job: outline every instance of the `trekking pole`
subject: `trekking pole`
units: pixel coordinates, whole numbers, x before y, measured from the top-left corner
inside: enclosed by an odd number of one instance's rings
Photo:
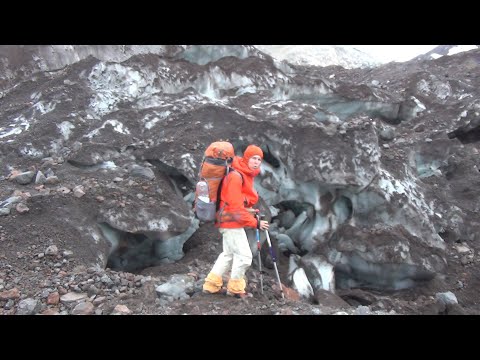
[[[280,288],[283,301],[285,299],[283,289],[279,275],[279,274],[276,262],[275,254],[274,254],[268,230],[265,230],[267,242],[268,242],[269,249],[271,257],[272,258],[276,274],[276,275]],[[265,215],[261,215],[261,218],[265,217],[263,216]]]
[[[260,224],[260,218],[258,214],[258,213],[255,215],[257,219],[256,238],[257,242],[258,258],[259,268],[260,276],[261,294],[263,294],[263,277],[261,260],[261,256],[260,251],[261,253],[260,234],[259,230]]]

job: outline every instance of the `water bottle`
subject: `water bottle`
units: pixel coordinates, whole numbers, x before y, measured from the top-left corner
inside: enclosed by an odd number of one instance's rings
[[[198,182],[196,186],[196,191],[198,199],[206,203],[209,203],[210,201],[209,194],[209,190],[207,182],[203,180],[202,180]]]

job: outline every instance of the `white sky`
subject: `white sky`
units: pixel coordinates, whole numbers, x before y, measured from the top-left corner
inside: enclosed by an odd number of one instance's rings
[[[411,59],[416,56],[427,52],[439,45],[342,45],[342,46],[355,48],[370,55],[375,58],[383,62],[398,61],[406,61]]]

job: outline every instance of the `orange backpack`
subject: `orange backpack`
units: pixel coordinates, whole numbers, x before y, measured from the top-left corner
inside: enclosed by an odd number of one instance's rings
[[[230,142],[222,141],[218,141],[210,144],[206,149],[199,174],[199,180],[196,185],[194,205],[194,210],[195,214],[199,220],[206,222],[215,220],[219,202],[222,181],[227,174],[233,170],[230,166],[235,155],[234,147]]]

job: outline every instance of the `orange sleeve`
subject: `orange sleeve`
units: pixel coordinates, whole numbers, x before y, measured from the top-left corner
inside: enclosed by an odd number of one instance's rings
[[[257,221],[255,217],[246,210],[244,203],[244,198],[245,196],[242,192],[242,184],[243,186],[242,177],[237,173],[229,174],[224,180],[221,193],[221,200],[226,203],[225,206],[225,210],[232,214],[233,220],[243,227],[250,227],[257,228]]]

